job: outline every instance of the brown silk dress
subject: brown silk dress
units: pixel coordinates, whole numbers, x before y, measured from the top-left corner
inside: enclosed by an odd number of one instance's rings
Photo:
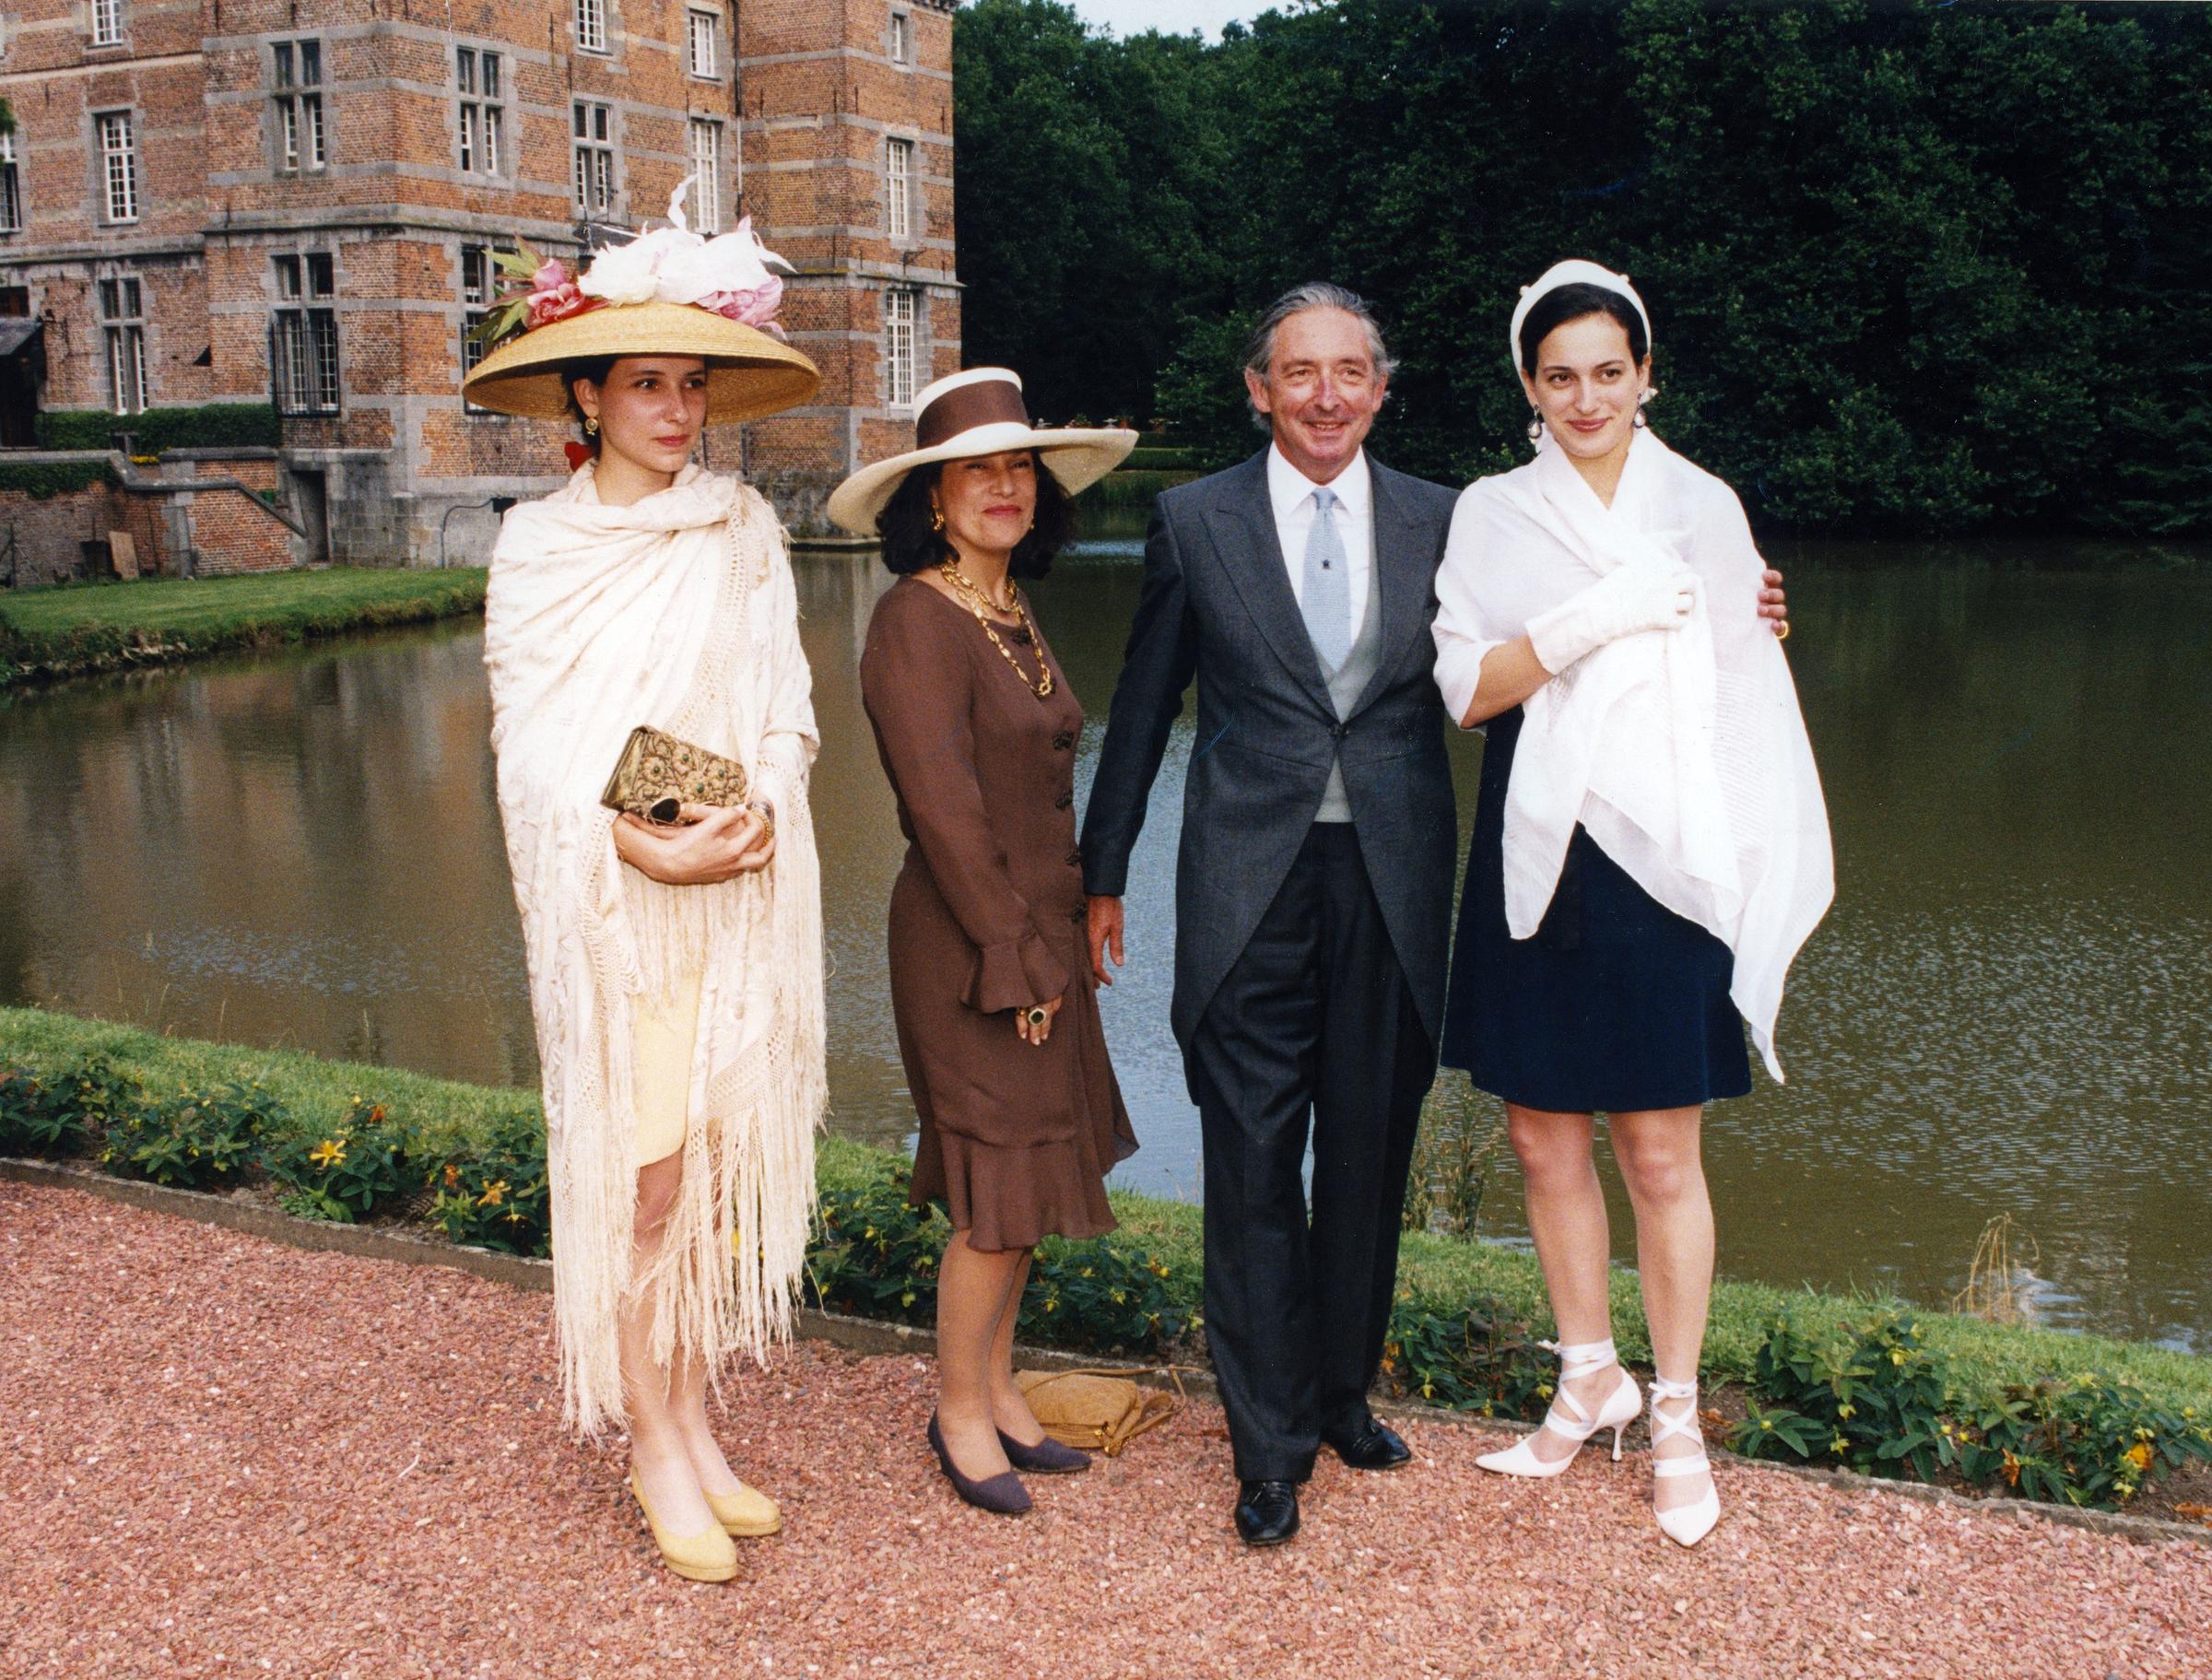
[[[1028,1248],[1047,1233],[1085,1239],[1115,1227],[1102,1187],[1106,1170],[1137,1147],[1110,1063],[1084,946],[1085,908],[1074,810],[1073,768],[1084,714],[1053,661],[1054,692],[1041,700],[1010,666],[966,608],[911,577],[887,592],[873,615],[860,666],[863,696],[909,846],[889,901],[888,950],[893,1007],[904,1070],[920,1121],[912,1201],[939,1201],[979,1251]],[[1017,1036],[1012,1009],[1062,998],[1051,1037],[1041,1049]],[[1050,654],[1002,625],[998,633],[1030,676]]]

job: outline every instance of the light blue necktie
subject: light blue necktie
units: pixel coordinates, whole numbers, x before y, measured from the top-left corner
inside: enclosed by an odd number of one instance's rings
[[[1311,640],[1326,675],[1333,676],[1348,655],[1351,640],[1348,570],[1345,550],[1331,514],[1339,499],[1324,487],[1312,492],[1316,511],[1304,558],[1301,606]]]

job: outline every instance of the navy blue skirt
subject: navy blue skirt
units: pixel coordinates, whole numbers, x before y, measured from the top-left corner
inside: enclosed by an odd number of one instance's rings
[[[1505,795],[1524,714],[1517,707],[1489,723],[1453,959],[1441,1052],[1444,1064],[1466,1070],[1476,1086],[1518,1106],[1561,1112],[1620,1112],[1687,1107],[1748,1093],[1751,1076],[1742,1019],[1728,995],[1734,960],[1726,946],[1701,927],[1657,904],[1577,825],[1558,888],[1536,934],[1524,941],[1509,936],[1505,915],[1501,852]]]

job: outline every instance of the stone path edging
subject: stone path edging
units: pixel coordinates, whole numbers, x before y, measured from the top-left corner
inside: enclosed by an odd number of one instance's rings
[[[455,1269],[514,1288],[548,1294],[553,1287],[550,1263],[390,1230],[301,1218],[257,1203],[113,1177],[83,1168],[0,1156],[0,1180],[62,1188],[261,1238],[301,1250]],[[1991,1514],[2012,1514],[2018,1521],[2044,1521],[2145,1544],[2182,1540],[2212,1548],[2212,1527],[2005,1498],[1978,1498],[1922,1483],[1868,1477],[1850,1471],[1748,1460],[1715,1448],[1712,1456],[1859,1494],[1900,1497]],[[801,1309],[795,1315],[796,1334],[861,1355],[935,1357],[935,1333],[921,1328]],[[1474,1416],[1411,1403],[1385,1404],[1379,1411],[1423,1424],[1525,1433],[1536,1427],[1515,1420]],[[1126,1372],[1135,1380],[1218,1400],[1211,1373],[1131,1366]],[[1100,1357],[1023,1345],[1018,1349],[1021,1365],[1033,1369],[1088,1369],[1101,1364]]]

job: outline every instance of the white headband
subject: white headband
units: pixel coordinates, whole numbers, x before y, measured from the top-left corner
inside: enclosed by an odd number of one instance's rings
[[[1588,260],[1573,259],[1557,263],[1533,284],[1524,288],[1512,319],[1509,347],[1516,370],[1523,366],[1521,334],[1531,310],[1543,297],[1564,287],[1580,284],[1594,286],[1627,298],[1644,326],[1648,351],[1652,337],[1650,320],[1642,301],[1627,276]]]

